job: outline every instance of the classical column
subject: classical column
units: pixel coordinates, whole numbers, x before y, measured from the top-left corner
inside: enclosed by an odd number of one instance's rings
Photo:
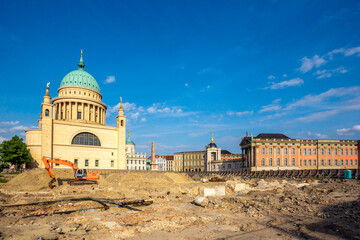
[[[81,119],[84,120],[85,120],[85,110],[84,103],[81,103],[82,112]]]
[[[251,146],[251,158],[249,167],[252,167],[253,166],[254,158],[254,146]]]

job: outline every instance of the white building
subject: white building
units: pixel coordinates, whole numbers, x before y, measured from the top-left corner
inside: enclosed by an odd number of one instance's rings
[[[130,138],[130,130],[128,133],[128,137],[126,141],[126,147],[125,145],[126,155],[126,168],[129,170],[146,170],[146,154],[140,153],[135,153],[135,144]]]

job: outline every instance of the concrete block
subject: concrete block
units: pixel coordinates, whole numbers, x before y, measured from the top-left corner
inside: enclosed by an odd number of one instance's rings
[[[213,196],[222,196],[226,195],[225,190],[225,186],[216,186],[213,188],[202,188],[199,190],[200,196],[204,197]]]

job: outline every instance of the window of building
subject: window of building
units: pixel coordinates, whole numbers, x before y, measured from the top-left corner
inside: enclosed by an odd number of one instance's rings
[[[312,162],[313,161],[309,160],[309,166],[312,166]]]
[[[72,140],[72,144],[77,145],[86,145],[97,146],[101,146],[98,137],[91,133],[84,132],[76,135]]]
[[[292,165],[295,166],[295,158],[292,158]]]
[[[321,155],[324,155],[324,150],[325,149],[321,148]]]
[[[81,119],[81,112],[77,112],[77,119]]]
[[[273,166],[273,159],[271,157],[269,160],[269,165],[272,166]]]
[[[124,126],[124,123],[122,119],[121,122],[121,126]]]
[[[49,116],[49,110],[47,108],[45,111],[45,116]]]
[[[86,159],[85,161],[85,165],[86,167],[89,166],[89,160]]]
[[[328,150],[327,154],[330,155],[331,155],[331,149],[330,148],[326,149]]]
[[[78,165],[78,159],[74,159],[74,163],[77,167]]]
[[[316,166],[316,160],[313,160],[313,166]]]
[[[285,158],[285,166],[288,166],[288,158]]]
[[[273,148],[269,148],[269,154],[272,155],[273,153]]]
[[[261,154],[264,155],[265,155],[265,148],[261,148]]]
[[[345,155],[348,155],[348,149],[345,149]]]
[[[341,166],[345,165],[344,164],[344,163],[343,159],[340,160]]]
[[[306,149],[303,149],[303,155],[306,155],[307,151]]]
[[[340,149],[340,155],[343,155],[343,149]]]
[[[358,150],[356,149],[354,149],[354,153],[356,153],[353,155],[357,155],[358,154]]]
[[[95,167],[98,167],[99,165],[99,160],[95,160]]]
[[[307,166],[307,160],[304,160],[304,166]]]
[[[261,166],[265,166],[265,159],[263,157],[261,160]]]
[[[114,167],[114,160],[111,160],[111,167]]]
[[[311,148],[309,148],[308,151],[308,155],[311,155]]]
[[[277,158],[277,166],[280,166],[280,158]]]
[[[332,160],[328,159],[328,166],[331,166],[331,161]]]
[[[228,164],[228,169],[231,169],[231,164]]]
[[[346,163],[346,166],[348,166],[348,160],[346,158],[346,162],[345,160]]]
[[[351,167],[353,164],[353,160],[351,158],[350,163]]]
[[[324,166],[324,160],[322,158],[321,162],[321,166]]]
[[[313,151],[313,155],[316,155],[316,148],[314,148]]]
[[[353,155],[353,149],[350,149],[350,155]]]
[[[288,153],[288,148],[284,148],[284,154],[287,155]]]
[[[295,148],[292,148],[292,155],[295,155]]]
[[[277,148],[277,155],[280,155],[280,148]]]
[[[337,148],[335,148],[334,151],[334,155],[335,155],[339,154],[337,152]]]
[[[358,164],[358,160],[355,159],[354,162],[356,167]]]

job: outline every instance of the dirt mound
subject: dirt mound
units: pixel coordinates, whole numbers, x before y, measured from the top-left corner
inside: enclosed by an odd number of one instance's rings
[[[158,172],[154,173],[154,172],[149,173],[145,172],[140,173],[132,172],[125,172],[123,173],[117,173],[111,174],[104,178],[103,182],[109,184],[120,183],[123,185],[137,185],[148,184],[155,185],[160,184],[183,183],[192,183],[194,182],[189,176],[184,173],[166,173]]]
[[[180,194],[188,191],[188,186],[195,183],[187,174],[183,173],[176,173],[154,172],[123,172],[121,173],[117,173],[111,174],[100,179],[100,184],[110,187],[114,192],[119,191],[127,196],[131,197],[135,192],[137,195],[150,196],[165,196],[169,194]]]
[[[49,189],[48,184],[51,179],[45,169],[34,169],[20,174],[5,184],[1,186],[5,189],[15,191],[36,191],[45,189]],[[54,169],[54,175],[58,178],[64,179],[67,178],[73,178],[74,176],[72,169]]]

